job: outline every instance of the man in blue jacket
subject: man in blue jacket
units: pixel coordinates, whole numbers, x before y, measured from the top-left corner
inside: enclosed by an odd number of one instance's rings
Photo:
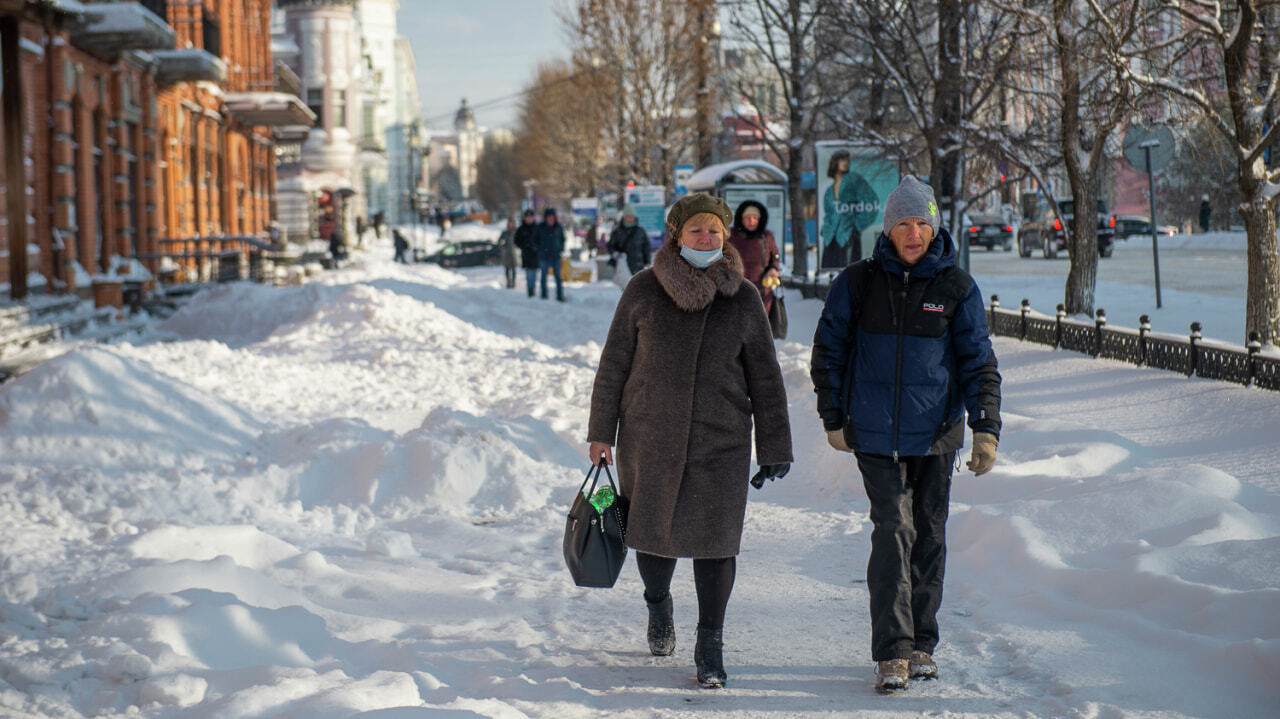
[[[999,415],[1001,381],[989,336],[979,287],[956,263],[956,249],[947,232],[939,227],[939,212],[930,187],[908,175],[885,201],[884,228],[870,258],[850,265],[833,281],[815,333],[811,370],[820,414],[832,448],[854,453],[870,503],[873,532],[867,577],[872,625],[872,655],[877,664],[876,689],[883,693],[906,690],[909,678],[935,679],[938,669],[931,656],[939,640],[936,615],[941,602],[950,483],[956,452],[962,447],[966,412],[973,435],[973,449],[967,467],[978,476],[994,465],[1001,423]]]

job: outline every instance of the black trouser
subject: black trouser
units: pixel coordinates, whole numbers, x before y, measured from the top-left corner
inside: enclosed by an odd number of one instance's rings
[[[723,628],[726,610],[736,574],[736,557],[712,559],[693,559],[695,585],[699,609],[699,626],[712,629]],[[677,560],[636,551],[638,571],[645,586],[644,594],[646,602],[655,603],[663,601],[668,595]]]
[[[867,573],[872,629],[872,657],[876,661],[909,657],[913,648],[933,654],[939,638],[936,616],[942,597],[946,551],[945,534],[954,451],[939,455],[906,457],[896,461],[891,457],[857,452],[856,457],[870,504],[870,516],[873,523],[872,546]]]

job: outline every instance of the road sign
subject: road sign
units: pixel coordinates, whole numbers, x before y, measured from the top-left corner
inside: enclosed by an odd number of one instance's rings
[[[674,192],[676,199],[687,194],[687,183],[689,179],[694,173],[694,165],[690,164],[679,164],[674,166]]]
[[[1151,127],[1133,124],[1125,134],[1123,141],[1123,154],[1132,168],[1139,172],[1145,173],[1159,171],[1172,159],[1175,148],[1173,132],[1165,125]],[[1150,168],[1147,167],[1147,153],[1149,149]]]

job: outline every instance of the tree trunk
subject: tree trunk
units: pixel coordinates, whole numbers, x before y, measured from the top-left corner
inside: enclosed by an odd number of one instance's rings
[[[964,51],[960,44],[960,32],[963,9],[960,0],[939,0],[937,4],[940,37],[937,51],[938,79],[932,109],[936,124],[936,133],[932,149],[934,153],[930,181],[940,202],[946,207],[954,209],[960,157],[956,135],[960,126],[964,83],[961,60]]]
[[[1061,121],[1064,162],[1074,206],[1074,222],[1072,228],[1065,227],[1070,265],[1064,292],[1064,304],[1066,313],[1093,315],[1098,256],[1096,211],[1097,201],[1096,172],[1092,161],[1083,157],[1081,136],[1085,129],[1080,114],[1081,94],[1081,55],[1076,34],[1071,25],[1072,0],[1054,0],[1054,21],[1057,28],[1058,54],[1062,83]]]
[[[789,215],[793,248],[791,259],[792,275],[806,276],[808,271],[808,243],[804,220],[804,212],[805,204],[804,193],[801,187],[803,168],[799,148],[787,166],[788,185]],[[777,238],[780,248],[785,244],[785,238]],[[803,149],[806,150],[810,147],[809,143],[804,143]]]
[[[1245,203],[1241,208],[1248,239],[1247,259],[1248,263],[1246,313],[1246,338],[1251,331],[1257,331],[1262,342],[1273,345],[1280,345],[1280,250],[1278,250],[1275,200],[1266,201],[1256,195],[1254,201]]]
[[[811,68],[812,60],[797,60],[805,57],[803,38],[796,29],[802,26],[802,9],[800,0],[789,0],[787,9],[791,30],[788,34],[790,65],[790,96],[792,100],[788,109],[789,124],[787,161],[788,193],[793,251],[791,261],[793,275],[806,276],[808,268],[808,243],[804,223],[804,199],[802,187],[803,161],[812,149],[805,126],[805,112],[817,112],[812,108],[803,108],[804,101],[808,94],[807,80],[799,63]],[[785,238],[777,238],[780,247],[785,246]]]
[[[1246,225],[1248,271],[1246,309],[1246,333],[1257,331],[1263,344],[1280,345],[1280,261],[1278,257],[1275,213],[1277,199],[1263,197],[1268,171],[1261,156],[1251,159],[1243,155],[1238,162],[1238,185],[1243,202],[1240,208]],[[1240,27],[1231,44],[1224,47],[1224,74],[1236,132],[1237,151],[1247,153],[1262,142],[1264,130],[1264,116],[1253,110],[1259,100],[1254,83],[1264,84],[1277,69],[1274,55],[1265,51],[1275,48],[1273,39],[1265,37],[1258,41],[1264,49],[1259,58],[1251,53],[1255,40],[1254,30],[1260,13],[1266,12],[1255,2],[1239,2]],[[1274,22],[1274,10],[1268,19]]]

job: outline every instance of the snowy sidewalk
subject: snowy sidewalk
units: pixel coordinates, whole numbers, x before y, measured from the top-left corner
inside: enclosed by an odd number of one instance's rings
[[[302,287],[220,286],[203,293],[149,336],[174,341],[80,348],[0,387],[0,714],[22,716],[268,717],[676,717],[725,716],[1212,717],[1269,715],[1280,696],[1280,395],[998,339],[1006,424],[995,471],[978,479],[962,470],[954,479],[939,681],[914,684],[904,697],[881,697],[873,692],[864,572],[870,531],[866,503],[852,459],[829,451],[814,412],[807,357],[819,303],[791,298],[791,340],[777,345],[789,393],[797,462],[789,476],[753,492],[726,631],[727,690],[700,691],[692,679],[692,638],[696,612],[690,566],[681,562],[674,586],[679,645],[671,658],[650,657],[643,642],[645,611],[632,559],[613,591],[574,588],[559,556],[564,512],[585,468],[585,425],[593,372],[619,291],[613,284],[567,285],[568,303],[543,302],[503,288],[501,267],[449,272],[430,265],[399,266],[382,247]]]

